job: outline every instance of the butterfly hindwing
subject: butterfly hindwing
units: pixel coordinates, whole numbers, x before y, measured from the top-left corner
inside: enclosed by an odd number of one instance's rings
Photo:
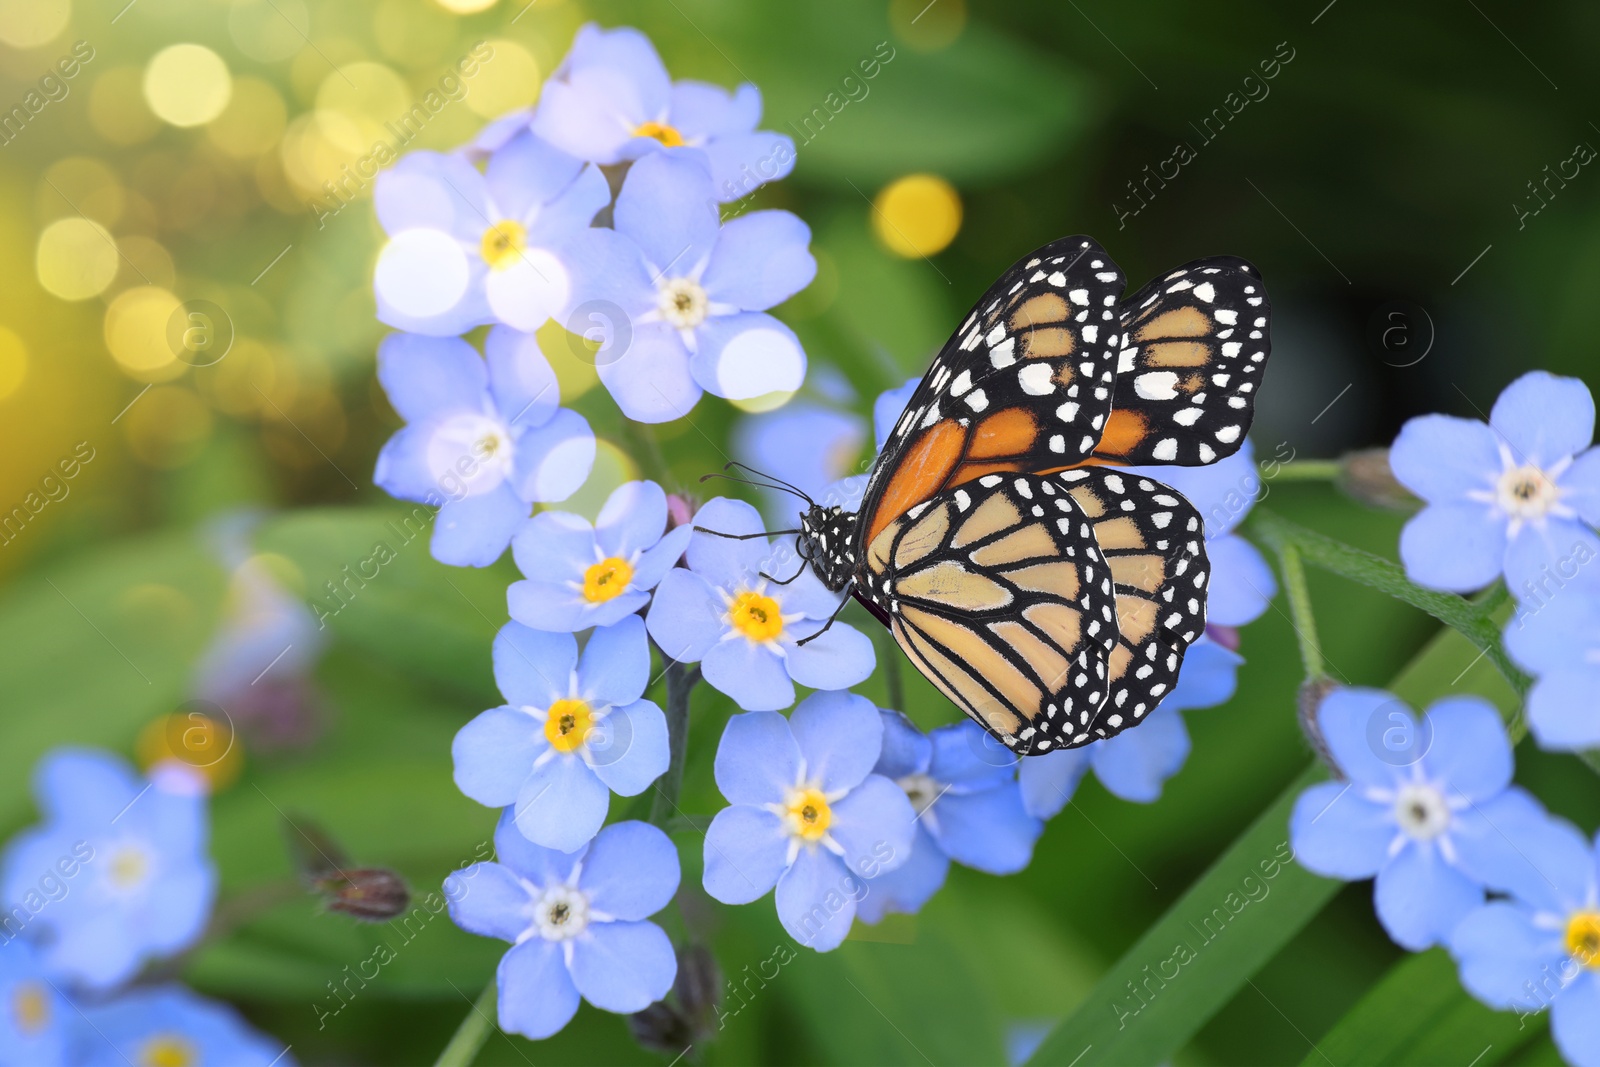
[[[885,610],[899,645],[930,680],[974,719],[1015,751],[1041,752],[1088,742],[1109,683],[1108,660],[1118,639],[1111,573],[1097,550],[1090,523],[1064,485],[1051,477],[1028,474],[989,474],[965,485],[940,492],[894,519],[867,545],[858,594]]]
[[[1179,493],[1154,479],[1112,468],[1087,468],[1059,473],[1056,477],[1090,522],[1100,555],[1109,568],[1116,597],[1118,640],[1108,662],[1108,697],[1090,727],[1096,737],[1109,737],[1142,721],[1174,688],[1186,649],[1204,632],[1209,565],[1200,513]]]
[[[1234,257],[1214,257],[1189,263],[1148,284],[1121,305],[1121,347],[1117,362],[1113,410],[1093,454],[1099,461],[1122,465],[1162,464],[1205,465],[1232,454],[1240,447],[1252,420],[1255,397],[1270,350],[1270,305],[1257,271],[1250,263]]]
[[[1087,457],[1102,437],[1111,410],[1119,335],[1118,304],[1125,282],[1122,272],[1097,243],[1079,235],[1055,241],[1018,261],[983,295],[935,359],[890,434],[864,498],[865,540],[870,542],[894,519],[941,490],[996,472],[1033,471],[1071,466]]]

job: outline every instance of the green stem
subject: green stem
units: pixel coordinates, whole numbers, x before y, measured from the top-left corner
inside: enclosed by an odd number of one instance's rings
[[[682,784],[687,743],[690,696],[701,675],[699,665],[691,666],[678,661],[670,661],[665,669],[667,696],[665,712],[669,737],[670,760],[668,769],[655,784],[656,791],[651,810],[650,822],[664,829],[679,813],[677,803]]]
[[[1303,563],[1299,550],[1293,544],[1286,543],[1276,546],[1284,581],[1285,591],[1307,676],[1312,680],[1321,680],[1327,677]]]
[[[1343,472],[1343,463],[1338,460],[1301,460],[1282,464],[1269,480],[1276,481],[1286,480],[1325,481],[1337,479]]]
[[[1265,507],[1256,507],[1248,520],[1249,528],[1280,555],[1286,545],[1297,551],[1306,562],[1384,593],[1421,610],[1461,633],[1485,654],[1519,694],[1525,696],[1531,682],[1509,659],[1501,642],[1499,629],[1480,606],[1453,594],[1424,589],[1406,578],[1403,569],[1397,564],[1288,521]]]
[[[625,419],[623,423],[623,434],[627,438],[636,459],[649,477],[671,493],[676,484],[652,426]]]
[[[902,678],[899,652],[892,637],[881,643],[880,648],[886,648],[879,654],[879,661],[882,666],[887,690],[887,696],[890,708],[906,713],[904,688]],[[887,637],[889,631],[879,628]]]
[[[497,996],[496,980],[491,979],[436,1060],[435,1067],[468,1067],[476,1058],[483,1045],[495,1028],[494,1022]]]

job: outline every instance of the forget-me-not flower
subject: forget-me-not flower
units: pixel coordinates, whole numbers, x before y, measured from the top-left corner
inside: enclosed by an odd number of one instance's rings
[[[539,1040],[558,1032],[576,1013],[580,997],[600,1009],[620,1013],[638,1012],[668,994],[676,975],[676,960],[670,940],[657,924],[645,920],[670,903],[680,881],[677,851],[662,830],[633,820],[609,826],[578,852],[564,853],[534,845],[519,833],[508,808],[495,833],[497,862],[481,863],[450,875],[443,886],[453,920],[466,931],[513,943],[497,967],[499,1025],[506,1030]]]
[[[567,241],[587,228],[599,210],[610,202],[609,184],[599,170],[524,131],[493,153],[483,173],[459,156],[414,151],[378,177],[374,197],[378,217],[389,237],[378,257],[374,278],[379,320],[400,330],[449,337],[494,320],[530,333],[564,310],[571,295],[571,279],[564,252]]]
[[[230,1005],[206,999],[179,985],[135,988],[108,1002],[84,1008],[85,1031],[80,1036],[81,1056],[73,1061],[86,1067],[125,1067],[129,1065],[195,1065],[225,1064],[231,1067],[293,1067],[294,1061],[283,1044],[252,1029]]]
[[[794,939],[819,951],[832,950],[844,940],[861,900],[872,892],[868,880],[909,862],[917,815],[904,789],[874,770],[884,743],[883,720],[871,702],[852,693],[813,693],[787,719],[773,711],[733,715],[724,731],[713,766],[717,785],[730,804],[716,815],[705,837],[703,886],[712,897],[727,904],[751,903],[774,889],[779,920]]]
[[[1593,559],[1600,546],[1589,527],[1600,521],[1600,449],[1591,448],[1596,410],[1588,389],[1581,380],[1534,371],[1515,379],[1498,397],[1487,422],[1435,414],[1409,419],[1390,450],[1390,464],[1397,479],[1428,504],[1402,530],[1400,552],[1408,577],[1422,585],[1447,591],[1472,592],[1504,575],[1509,591],[1520,598],[1535,590],[1543,577],[1580,553]]]
[[[951,860],[993,874],[1012,874],[1027,866],[1044,823],[1025,810],[1017,779],[1016,758],[970,720],[939,728],[925,736],[899,712],[883,711],[884,745],[874,772],[894,781],[906,794],[916,813],[916,833],[907,862],[871,881],[857,907],[857,918],[873,924],[890,912],[916,913],[944,883]]]
[[[463,339],[392,333],[378,348],[378,376],[391,403],[407,424],[387,441],[375,466],[374,481],[396,498],[440,505],[430,545],[433,556],[445,564],[488,567],[503,554],[515,530],[528,517],[532,503],[564,500],[582,485],[592,467],[596,445],[587,420],[560,405],[557,381],[534,336],[497,326],[487,336],[484,359]]]
[[[1591,573],[1580,576],[1577,582],[1560,587],[1534,611],[1526,600],[1504,630],[1505,650],[1537,679],[1525,700],[1530,730],[1542,748],[1566,750],[1582,750],[1600,747],[1600,708],[1595,701],[1600,690],[1600,575]]]
[[[216,895],[217,875],[207,852],[209,824],[205,791],[192,770],[180,767],[160,768],[147,781],[121,759],[101,751],[66,748],[49,753],[35,768],[34,793],[45,822],[16,835],[5,849],[4,900],[7,918],[37,938],[46,969],[93,990],[109,989],[131,977],[149,960],[171,955],[191,945],[202,933]]]
[[[685,416],[704,392],[736,401],[799,390],[806,371],[806,356],[793,330],[766,312],[807,286],[816,273],[808,226],[788,211],[766,210],[745,214],[721,226],[711,193],[712,178],[701,161],[690,156],[656,153],[632,165],[616,201],[613,229],[594,228],[580,235],[571,246],[575,306],[603,300],[627,316],[628,344],[616,343],[616,356],[598,361],[597,373],[626,416],[640,422],[664,422]]]
[[[649,600],[649,592],[683,554],[693,530],[684,525],[667,532],[668,506],[665,492],[654,482],[635,480],[612,491],[593,526],[579,515],[557,511],[540,511],[517,532],[512,543],[513,555],[526,578],[509,586],[507,597],[511,618],[534,629],[569,632],[611,624],[640,610]]]
[[[673,82],[648,37],[633,28],[604,29],[589,23],[580,29],[567,56],[545,85],[531,125],[535,132],[578,158],[611,165],[664,149],[702,152],[715,183],[706,193],[722,203],[742,198],[762,184],[787,176],[796,161],[793,141],[785,135],[756,129],[762,110],[761,94],[754,85],[744,84],[731,94],[718,86],[692,81]]]
[[[1319,706],[1317,720],[1329,753],[1346,780],[1315,784],[1298,797],[1290,822],[1290,838],[1301,865],[1321,875],[1349,880],[1375,877],[1375,906],[1380,923],[1397,943],[1416,952],[1447,939],[1459,921],[1484,901],[1483,886],[1500,887],[1498,874],[1524,827],[1544,817],[1535,800],[1510,784],[1513,766],[1510,742],[1495,708],[1479,697],[1448,698],[1434,703],[1420,722],[1395,696],[1377,689],[1334,689]]]
[[[827,590],[793,550],[793,539],[780,541],[777,553],[767,543],[759,514],[748,503],[717,497],[699,509],[694,526],[731,535],[754,535],[741,540],[697,531],[690,540],[686,554],[689,567],[671,569],[659,584],[647,618],[650,635],[668,656],[681,661],[700,661],[704,680],[748,710],[775,710],[790,706],[795,700],[794,682],[816,689],[839,690],[858,684],[871,674],[875,661],[871,639],[846,623],[827,624],[842,599]]]
[[[1600,1066],[1600,861],[1599,850],[1570,825],[1549,816],[1522,829],[1517,838],[1518,850],[1511,862],[1519,870],[1508,899],[1492,901],[1467,915],[1453,931],[1448,946],[1458,963],[1461,982],[1474,996],[1495,1009],[1532,1013],[1549,1008],[1551,1035],[1566,1062],[1581,1067]]]
[[[606,820],[612,791],[624,796],[638,795],[666,770],[670,761],[665,717],[657,705],[641,698],[649,682],[650,654],[643,622],[630,615],[611,626],[597,628],[590,634],[581,658],[573,635],[533,630],[511,621],[496,636],[493,657],[496,680],[508,703],[480,714],[459,731],[452,746],[457,786],[468,796],[489,807],[511,806],[515,825],[530,841],[569,854],[591,840]]]
[[[22,937],[8,935],[0,944],[0,1064],[40,1067],[59,1067],[66,1062],[74,1010],[46,973],[31,943]]]

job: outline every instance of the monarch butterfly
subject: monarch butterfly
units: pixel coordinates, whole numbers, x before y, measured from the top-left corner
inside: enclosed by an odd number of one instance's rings
[[[1180,266],[1123,301],[1124,275],[1097,242],[1079,235],[1052,242],[1016,263],[985,293],[933,361],[883,445],[857,511],[812,503],[801,515],[798,551],[830,591],[851,594],[890,629],[903,651],[932,683],[1007,747],[1023,755],[1081,746],[1138,724],[1172,691],[1186,648],[1204,632],[1208,567],[1201,516],[1176,490],[1127,467],[1150,464],[1203,465],[1233,454],[1245,438],[1269,349],[1270,305],[1256,269],[1240,258],[1212,257]]]

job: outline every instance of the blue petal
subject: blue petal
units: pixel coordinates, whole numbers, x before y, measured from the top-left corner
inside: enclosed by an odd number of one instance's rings
[[[1500,394],[1490,414],[1490,425],[1504,437],[1519,464],[1529,463],[1545,468],[1585,449],[1593,442],[1595,407],[1588,388],[1580,379],[1556,376],[1544,371],[1532,371],[1516,379]]]
[[[797,785],[802,761],[801,749],[791,732],[789,721],[776,712],[758,711],[732,716],[724,729],[715,758],[714,773],[718,788],[730,803],[737,805],[761,805],[781,802],[789,789]]]
[[[677,526],[665,533],[653,547],[643,553],[635,565],[632,585],[638,589],[650,589],[657,585],[665,574],[682,558],[693,534],[692,526]]]
[[[145,786],[127,762],[107,752],[73,747],[53,749],[38,762],[33,775],[33,792],[39,809],[53,820],[65,823],[108,823],[119,815]]]
[[[892,779],[926,772],[932,756],[932,742],[900,711],[880,710],[883,726],[882,750],[873,771]]]
[[[1129,468],[1130,472],[1164,483],[1179,491],[1201,513],[1207,538],[1214,539],[1228,534],[1242,521],[1256,501],[1265,495],[1264,481],[1255,463],[1253,441],[1247,437],[1237,452],[1213,464],[1195,467],[1158,466]]]
[[[493,663],[497,685],[509,704],[547,709],[556,701],[569,695],[569,680],[578,663],[577,643],[570,634],[550,633],[534,630],[517,622],[509,622],[497,633],[493,647]]]
[[[528,580],[514,582],[507,590],[508,610],[513,619],[532,628],[546,631],[571,633],[594,627],[610,626],[636,613],[649,603],[649,594],[642,590],[625,592],[607,601],[591,603],[572,587],[570,578],[559,582]]]
[[[726,627],[726,610],[720,595],[700,576],[682,568],[670,569],[658,585],[646,619],[647,630],[666,655],[676,660],[690,662],[700,659],[717,644]]]
[[[449,565],[483,567],[490,566],[503,555],[517,528],[529,515],[529,504],[507,485],[503,484],[488,492],[443,502],[436,517],[429,549],[434,558]]]
[[[1600,448],[1589,448],[1579,455],[1573,463],[1556,482],[1562,493],[1562,500],[1574,508],[1583,520],[1592,526],[1600,526]]]
[[[1418,951],[1447,940],[1455,928],[1470,912],[1484,903],[1484,892],[1463,873],[1446,863],[1436,847],[1411,844],[1401,850],[1377,873],[1374,892],[1376,912],[1380,921],[1393,940],[1412,951]]]
[[[708,317],[697,331],[697,347],[690,361],[691,372],[699,386],[716,396],[731,399],[750,399],[797,391],[803,383],[807,365],[805,351],[794,331],[781,321],[764,312],[741,312]]]
[[[1023,760],[1019,772],[1019,783],[1025,810],[1036,818],[1048,819],[1060,812],[1069,802],[1079,783],[1090,766],[1094,745],[1076,749],[1064,750],[1033,756]]]
[[[866,883],[866,891],[857,904],[857,916],[860,921],[871,924],[879,923],[890,912],[914,914],[942,887],[948,874],[950,860],[925,828],[919,825],[908,856],[897,868],[872,878]]]
[[[526,333],[501,325],[490,330],[485,341],[485,353],[491,390],[496,406],[511,429],[542,426],[558,410],[560,398],[559,383],[534,334]]]
[[[783,210],[762,210],[730,220],[720,230],[710,265],[700,281],[712,301],[731,304],[744,311],[765,311],[804,289],[816,277],[816,262],[809,249],[811,230],[796,215]]]
[[[587,748],[594,772],[610,789],[622,796],[636,796],[667,771],[670,761],[669,739],[665,718],[658,705],[646,700],[639,701],[613,709],[588,739]]]
[[[801,848],[794,863],[779,879],[775,896],[779,919],[789,935],[801,944],[820,952],[827,952],[839,946],[847,935],[855,915],[858,899],[867,893],[867,882],[847,870],[837,857],[820,847]],[[910,836],[908,832],[903,847],[909,848]]]
[[[565,259],[572,238],[584,234],[599,211],[611,202],[610,186],[603,173],[596,166],[586,166],[573,181],[554,198],[542,206],[526,232],[530,245],[547,247],[558,253],[558,258]]]
[[[719,811],[705,835],[703,886],[710,897],[727,904],[744,904],[759,899],[772,889],[788,866],[786,855],[788,839],[779,816],[752,805],[737,804]]]
[[[1486,586],[1499,576],[1504,564],[1506,544],[1506,523],[1492,515],[1485,504],[1470,503],[1449,505],[1430,505],[1407,522],[1401,533],[1400,554],[1408,577],[1419,584],[1444,591],[1471,592]]]
[[[1160,797],[1164,782],[1182,767],[1190,750],[1190,739],[1180,714],[1171,708],[1160,707],[1135,729],[1129,729],[1094,746],[1093,765],[1096,775],[1109,791],[1120,798],[1134,802],[1151,803]]]
[[[687,276],[709,257],[717,238],[720,221],[710,175],[703,161],[687,153],[655,152],[637,161],[630,170],[619,193],[614,211],[615,229],[638,244],[653,271],[666,277]]]
[[[652,270],[645,264],[643,252],[634,241],[610,228],[594,228],[583,231],[562,244],[562,254],[570,275],[573,307],[563,318],[568,331],[601,344],[593,355],[574,349],[575,353],[601,369],[616,368],[630,351],[636,334],[645,327],[638,319],[655,309],[659,297]],[[628,361],[631,374],[649,370],[643,360]],[[660,329],[677,336],[674,329],[660,324]]]
[[[576,412],[564,408],[559,410],[543,425],[518,432],[514,445],[516,452],[515,472],[516,490],[523,500],[539,502],[554,502],[567,499],[586,481],[592,468],[596,452],[596,441],[587,420]]]
[[[1473,801],[1486,801],[1510,785],[1513,769],[1511,746],[1498,712],[1484,699],[1470,696],[1444,699],[1434,704],[1426,712],[1431,728],[1431,745],[1422,758],[1423,767],[1430,777],[1441,779],[1454,791]]]
[[[1587,575],[1582,586],[1563,596],[1564,586],[1548,591],[1547,596],[1520,601],[1515,617],[1507,624],[1504,637],[1507,650],[1522,667],[1537,673],[1559,670],[1583,671],[1588,663],[1600,662],[1600,608],[1600,598],[1588,586]]]
[[[1530,692],[1527,703],[1530,728],[1540,747],[1552,750],[1574,751],[1600,747],[1600,714],[1596,713],[1593,702],[1600,683],[1600,666],[1585,665],[1579,668],[1553,671],[1542,676]]]
[[[1189,648],[1183,661],[1178,682],[1164,704],[1176,711],[1215,707],[1231,700],[1237,688],[1237,671],[1244,661],[1240,655],[1208,638],[1202,638]]]
[[[444,496],[429,467],[427,453],[431,432],[427,428],[407,427],[398,431],[385,443],[376,462],[373,477],[374,482],[387,493],[399,499],[438,505],[444,500]]]
[[[1559,588],[1560,574],[1573,572],[1583,563],[1600,555],[1600,542],[1590,530],[1577,520],[1551,517],[1541,524],[1526,524],[1508,541],[1504,565],[1507,586],[1519,597],[1536,596],[1542,590],[1549,590],[1553,582]]]
[[[167,868],[161,874],[160,891],[152,897],[137,922],[146,951],[157,956],[173,955],[195,943],[206,928],[217,893],[217,874],[209,862],[174,863],[167,857]]]
[[[970,719],[938,728],[929,735],[932,752],[927,772],[938,782],[951,784],[958,792],[977,791],[994,788],[1014,779],[1017,773],[1018,757]]]
[[[1378,738],[1380,748],[1386,731],[1400,731],[1408,739],[1420,737],[1414,715],[1404,702],[1386,691],[1366,688],[1339,688],[1325,697],[1318,710],[1319,726],[1336,764],[1345,776],[1360,786],[1392,787],[1405,760],[1416,760],[1409,750],[1419,746],[1412,740],[1405,748],[1378,754],[1373,738]]]
[[[768,593],[778,599],[783,614],[799,613],[812,620],[825,620],[836,615],[844,598],[840,593],[827,590],[810,566],[805,566],[794,580],[783,586],[769,588]],[[786,578],[805,562],[796,551],[797,540],[792,537],[780,537],[773,542],[772,551],[759,563],[759,571],[777,577]],[[809,627],[813,631],[821,627]]]
[[[672,988],[676,973],[676,957],[670,940],[660,927],[651,922],[608,922],[590,924],[586,936],[574,942],[571,970],[572,981],[586,1000],[603,1010],[621,1013],[638,1012],[664,997]]]
[[[498,1022],[501,1029],[537,1040],[551,1036],[562,1029],[576,1013],[580,997],[564,963],[561,949],[555,943],[536,937],[510,949],[500,962],[497,971],[498,995],[497,1008]]]
[[[742,709],[755,711],[783,709],[795,703],[795,691],[782,659],[765,644],[756,644],[741,636],[714,645],[701,660],[703,678],[706,682],[732,698]]]
[[[748,133],[727,135],[715,138],[704,146],[717,196],[723,202],[733,201],[750,194],[762,184],[782,178],[792,171],[796,160],[796,150],[792,139],[785,135],[767,131],[755,131]]]
[[[905,793],[898,785],[879,775],[871,775],[847,795],[832,804],[833,818],[829,828],[830,835],[843,850],[842,861],[850,871],[868,877],[897,868],[909,854],[917,823],[916,813]]]
[[[659,423],[686,417],[699,400],[702,390],[691,371],[690,355],[677,331],[662,323],[647,323],[633,329],[628,347],[613,359],[596,365],[599,377],[626,417],[638,422]]]
[[[909,379],[900,387],[886,391],[877,397],[873,410],[876,447],[881,451],[888,438],[920,383],[920,377]]]
[[[573,853],[588,843],[603,825],[608,811],[610,792],[590,767],[575,755],[558,755],[529,776],[516,800],[515,825],[529,840],[546,848]]]
[[[458,156],[427,151],[409,153],[377,177],[374,190],[374,204],[380,223],[389,235],[412,228],[437,229],[463,237],[481,230],[487,209],[482,175],[468,162]]]
[[[588,893],[592,907],[619,920],[634,921],[646,919],[668,905],[678,888],[681,874],[676,848],[664,832],[651,825],[636,821],[626,821],[608,827],[599,834],[585,857],[578,887]]]
[[[476,863],[447,877],[442,888],[453,920],[463,931],[513,942],[531,925],[526,912],[530,899],[526,890],[511,869],[499,863]]]
[[[597,542],[593,529],[585,519],[572,513],[551,510],[537,513],[517,531],[512,543],[513,557],[524,575],[551,581],[563,579],[581,582],[585,568],[598,561]]]
[[[610,626],[598,628],[591,633],[577,668],[579,693],[598,706],[630,704],[639,699],[650,680],[651,659],[645,624],[637,615],[631,615]]]
[[[869,700],[848,692],[817,692],[803,700],[790,717],[790,729],[804,761],[804,775],[827,793],[853,789],[871,773],[881,753],[884,728],[881,716]]]
[[[1277,591],[1277,584],[1272,571],[1257,548],[1240,536],[1229,534],[1209,541],[1206,547],[1212,570],[1209,582],[1207,616],[1209,623],[1225,626],[1241,626],[1253,621],[1262,614]]]
[[[513,803],[532,770],[533,762],[548,746],[539,723],[522,711],[503,706],[482,712],[459,730],[452,742],[453,778],[462,793],[481,804],[498,808]]]
[[[1487,425],[1480,421],[1435,414],[1410,419],[1402,428],[1390,451],[1389,462],[1396,479],[1424,500],[1435,503],[1462,502],[1470,491],[1491,490],[1502,470],[1498,435]]]
[[[1474,910],[1461,921],[1450,935],[1449,948],[1459,963],[1461,984],[1477,998],[1495,1009],[1537,1010],[1543,1001],[1528,991],[1526,983],[1533,982],[1536,988],[1548,973],[1558,975],[1565,954],[1560,932],[1536,929],[1530,911],[1509,902],[1493,902]]]
[[[967,794],[947,792],[922,816],[944,852],[956,862],[994,874],[1010,874],[1024,869],[1031,860],[1034,844],[1044,829],[1042,821],[1028,814],[1023,805],[1020,787],[1013,781],[999,787]]]
[[[572,183],[584,166],[584,161],[557,148],[528,131],[523,131],[491,155],[484,175],[488,190],[498,208],[507,218],[524,220],[540,205],[550,200]]]
[[[743,417],[733,431],[733,454],[765,474],[789,483],[815,498],[820,498],[830,484],[850,471],[863,443],[863,422],[857,415],[798,399],[776,410]],[[767,504],[763,511],[777,524],[790,522],[796,510],[796,498],[787,492],[763,491]]]
[[[811,637],[804,645],[785,643],[789,675],[797,682],[811,688],[823,690],[843,690],[865,681],[875,668],[875,649],[869,637],[847,624],[835,622],[825,633],[819,633],[823,624],[795,624],[793,631],[797,639]]]
[[[720,86],[683,79],[673,84],[670,96],[670,123],[690,140],[706,137],[718,137],[751,131],[759,120],[761,109],[760,93],[750,84],[740,85],[735,95]]]
[[[621,485],[609,495],[596,521],[595,527],[598,544],[605,555],[631,558],[634,553],[643,551],[658,542],[666,527],[668,516],[666,494],[658,484],[648,481],[633,481]]]
[[[60,923],[52,928],[53,938],[41,951],[47,970],[60,974],[97,992],[111,990],[133,976],[139,969],[143,960],[143,948],[139,934],[119,911],[105,911],[80,917],[70,924]]]
[[[695,514],[693,526],[727,536],[698,532],[691,538],[685,554],[689,567],[716,585],[731,589],[754,573],[764,561],[770,550],[770,544],[762,537],[734,538],[763,532],[764,524],[758,511],[746,502],[717,497],[704,504]]]
[[[459,338],[428,337],[405,333],[393,333],[384,338],[378,349],[378,378],[396,412],[408,422],[420,421],[459,410],[482,411],[488,387],[488,373],[483,360],[471,346]]]
[[[1339,782],[1325,782],[1311,786],[1298,797],[1290,821],[1290,836],[1296,859],[1307,869],[1327,877],[1355,880],[1373,877],[1384,865],[1389,847],[1399,832],[1389,807],[1364,799],[1358,786]]]
[[[541,846],[527,839],[516,825],[517,808],[509,806],[502,812],[494,833],[495,858],[519,876],[540,889],[567,882],[574,866],[582,861],[585,852],[567,853]]]
[[[1575,981],[1564,989],[1551,1005],[1550,1025],[1552,1038],[1566,1061],[1574,1067],[1595,1067],[1600,1064],[1600,980],[1594,970],[1587,970]]]
[[[1551,866],[1552,849],[1558,856],[1569,849],[1580,869],[1586,864],[1588,849],[1582,838],[1559,821],[1553,820],[1535,798],[1518,787],[1513,787],[1494,798],[1453,813],[1447,836],[1456,854],[1456,866],[1480,884],[1529,902],[1536,901],[1558,907],[1560,902],[1553,894],[1557,885],[1545,875],[1540,865]]]

